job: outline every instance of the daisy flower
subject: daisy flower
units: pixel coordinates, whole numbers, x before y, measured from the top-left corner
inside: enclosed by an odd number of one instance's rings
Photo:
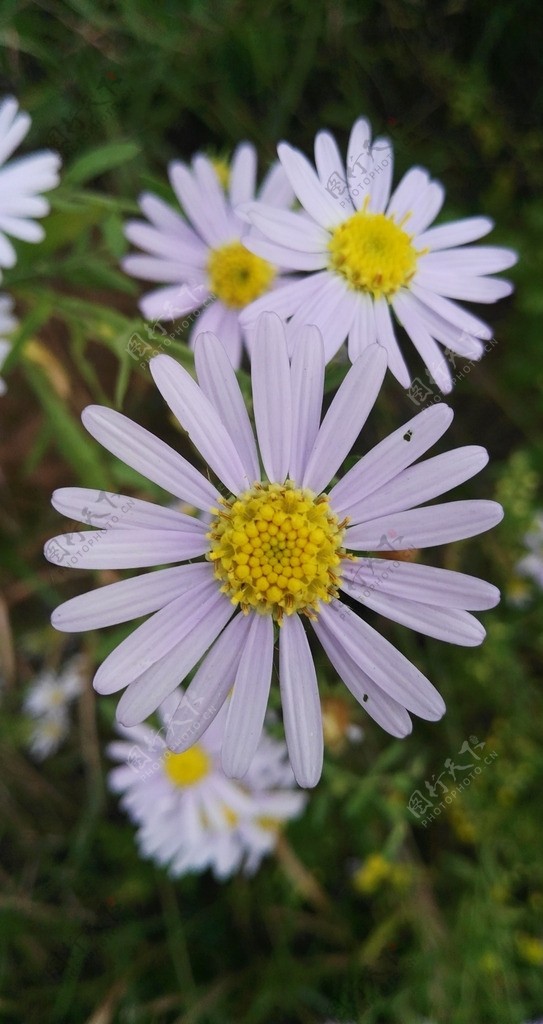
[[[281,162],[303,209],[301,213],[272,210],[262,202],[244,205],[240,210],[259,231],[244,242],[255,254],[306,275],[280,291],[250,304],[240,317],[247,329],[264,309],[275,311],[284,318],[292,317],[289,332],[294,339],[302,324],[315,324],[323,335],[327,362],[347,337],[351,362],[368,346],[376,341],[386,349],[390,370],[404,387],[410,386],[411,377],[395,335],[394,319],[404,328],[440,389],[447,393],[452,387],[451,371],[439,343],[458,355],[478,360],[491,333],[489,327],[452,300],[464,299],[487,304],[511,293],[511,283],[485,276],[514,265],[518,256],[506,248],[466,246],[489,232],[494,224],[486,217],[470,218],[430,228],[442,205],[446,192],[420,167],[409,169],[391,195],[393,154],[389,140],[379,138],[371,145],[370,125],[362,118],[355,123],[350,136],[346,169],[333,137],[327,131],[317,134],[315,146],[316,172],[302,153],[283,142],[277,147]]]
[[[18,322],[12,314],[13,306],[13,300],[8,295],[0,294],[0,371],[11,348],[10,342],[6,339],[5,335],[9,335],[18,327]],[[6,393],[6,385],[4,380],[0,376],[0,396]]]
[[[23,710],[33,721],[28,745],[31,754],[38,760],[43,760],[57,750],[69,732],[69,706],[81,692],[84,684],[84,679],[79,659],[73,659],[59,675],[46,671],[42,672],[29,689],[24,699]]]
[[[242,356],[242,341],[246,339],[240,323],[240,312],[253,300],[282,289],[282,271],[275,261],[269,261],[249,252],[244,243],[251,226],[234,211],[237,205],[254,199],[257,161],[254,146],[242,142],[234,152],[226,195],[223,187],[224,169],[202,154],[194,156],[191,169],[181,161],[169,164],[169,179],[178,201],[185,213],[186,220],[168,204],[153,194],[143,194],[139,201],[142,212],[149,221],[129,221],[124,229],[127,239],[147,254],[126,256],[122,262],[123,270],[136,277],[165,284],[140,299],[140,311],[148,320],[170,320],[202,310],[190,319],[194,321],[189,340],[191,346],[199,332],[210,331],[221,335],[234,368],[239,367]],[[292,204],[294,194],[280,165],[276,163],[269,171],[257,195],[269,210],[287,208]]]
[[[59,184],[60,156],[47,150],[22,157],[3,166],[26,135],[31,125],[31,119],[27,113],[18,111],[18,101],[12,97],[8,97],[0,104],[0,267],[13,267],[16,261],[16,253],[7,235],[29,242],[40,242],[44,236],[44,230],[33,218],[45,216],[49,211],[49,204],[40,193],[48,191]]]
[[[147,502],[119,497],[127,511],[108,529],[85,532],[68,563],[79,567],[119,569],[189,562],[109,585],[66,602],[53,613],[52,622],[60,631],[93,629],[154,613],[109,655],[93,679],[96,690],[106,695],[127,687],[116,710],[119,721],[129,727],[145,720],[203,658],[170,724],[167,743],[179,753],[198,740],[231,691],[221,761],[227,776],[242,777],[249,767],[259,741],[270,689],[275,643],[279,646],[279,674],[286,738],[294,773],[301,786],[313,786],[320,777],[323,748],[321,713],[315,669],[304,624],[309,624],[341,678],[370,715],[393,735],[404,736],[412,729],[408,711],[433,721],[445,712],[442,698],[423,674],[338,596],[341,589],[352,600],[430,636],[469,646],[481,643],[485,629],[464,609],[481,610],[497,604],[497,588],[463,574],[417,564],[352,554],[429,547],[473,536],[494,526],[503,517],[500,505],[485,500],[461,501],[417,508],[477,473],[487,463],[487,452],[476,445],[458,449],[413,465],[442,435],[452,420],[452,411],[441,402],[422,412],[374,448],[325,493],[358,436],[380,390],[387,364],[383,347],[372,345],[351,366],[319,428],[323,392],[324,350],[318,329],[308,326],[301,333],[290,361],[283,323],[272,313],[259,320],[252,348],[252,389],[258,449],[233,368],[221,343],[212,333],[199,336],[194,350],[198,383],[169,356],[155,356],[149,367],[163,397],[218,480],[216,484],[163,442],[113,409],[94,406],[83,411],[84,426],[108,450],[167,491],[212,515],[208,523]],[[53,506],[72,520],[88,521],[98,502],[94,491],[68,487],[54,492]],[[58,563],[66,540],[60,536],[46,544],[46,557]]]
[[[144,725],[133,728],[118,728],[123,739],[109,745],[108,754],[121,764],[109,774],[110,789],[121,794],[121,805],[138,827],[137,839],[142,855],[167,868],[171,876],[178,877],[190,872],[202,872],[210,867],[217,879],[224,880],[242,868],[245,874],[255,873],[265,855],[273,851],[281,825],[302,812],[307,797],[299,791],[294,792],[295,781],[289,765],[285,745],[263,734],[242,785],[227,778],[221,768],[220,751],[227,712],[224,706],[198,743],[183,753],[171,753],[161,735]],[[174,693],[159,707],[159,716],[165,728],[179,703],[179,693]]]

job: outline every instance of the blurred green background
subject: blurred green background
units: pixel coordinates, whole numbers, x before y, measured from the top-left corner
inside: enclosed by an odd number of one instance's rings
[[[326,1019],[371,1024],[520,1024],[543,1015],[543,913],[542,594],[515,574],[524,535],[541,500],[543,363],[541,346],[543,215],[541,9],[538,3],[399,0],[255,1],[44,0],[38,3],[2,1],[0,19],[0,95],[14,94],[34,119],[25,149],[56,148],[63,155],[64,173],[40,247],[18,244],[19,260],[0,286],[15,297],[21,326],[5,371],[9,392],[0,402],[0,469],[2,704],[0,723],[1,935],[0,1020],[15,1024],[315,1024]],[[490,534],[443,550],[440,564],[481,575],[502,587],[503,604],[483,617],[489,635],[481,650],[454,649],[374,617],[372,621],[433,680],[447,700],[448,714],[438,725],[419,722],[408,740],[393,741],[357,708],[323,661],[319,676],[331,710],[365,728],[361,744],[329,744],[324,775],[302,818],[293,824],[255,878],[219,884],[208,874],[175,882],[137,856],[133,829],[106,791],[104,745],[111,738],[115,700],[83,695],[69,743],[40,766],[27,757],[20,698],[40,667],[58,665],[73,651],[82,649],[91,672],[123,634],[119,629],[72,639],[51,630],[48,616],[57,603],[90,587],[91,574],[50,569],[43,561],[42,543],[61,528],[48,500],[54,486],[77,484],[115,489],[141,485],[83,433],[78,416],[89,400],[113,404],[175,445],[181,443],[146,372],[126,352],[127,339],[138,326],[137,285],[117,269],[126,247],[121,226],[145,188],[169,197],[165,164],[199,150],[227,157],[241,138],[255,142],[265,167],[282,137],[310,153],[316,130],[328,126],[344,148],[352,122],[362,113],[393,140],[397,175],[421,163],[447,186],[443,220],[486,213],[498,224],[489,241],[514,246],[520,253],[513,298],[476,311],[494,326],[496,347],[459,382],[449,402],[457,414],[446,444],[483,443],[491,453],[490,467],[457,496],[495,497],[506,505],[505,523]],[[497,755],[438,819],[423,827],[408,810],[408,800],[474,735]],[[366,448],[417,411],[390,376],[363,440]],[[415,377],[423,369],[406,348]],[[190,362],[182,343],[169,349]]]

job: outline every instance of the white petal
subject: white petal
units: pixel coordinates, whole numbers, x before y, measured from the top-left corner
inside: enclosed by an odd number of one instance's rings
[[[229,704],[222,749],[222,766],[227,777],[242,778],[248,770],[260,740],[270,690],[273,659],[273,621],[271,616],[254,614],[241,658]]]
[[[486,634],[484,629],[475,617],[464,610],[435,608],[430,605],[400,598],[383,593],[371,592],[369,596],[359,597],[356,587],[352,588],[347,580],[343,580],[341,589],[376,612],[420,633],[448,643],[464,646],[477,646],[481,644]]]
[[[445,191],[442,185],[432,180],[416,199],[410,211],[410,215],[405,224],[405,230],[412,235],[416,235],[423,231],[435,218],[439,212],[443,204],[445,196]]]
[[[449,273],[422,269],[417,271],[414,280],[415,284],[446,297],[484,303],[492,303],[511,294],[513,286],[509,281],[497,279],[473,276],[462,276],[458,273],[453,275]]]
[[[165,569],[113,583],[66,601],[55,609],[51,617],[52,624],[58,631],[77,632],[100,628],[128,621],[156,611],[212,576],[213,571],[209,563],[198,563]]]
[[[124,234],[131,243],[144,250],[162,259],[177,260],[183,263],[188,263],[203,269],[205,265],[208,253],[208,249],[194,233],[192,233],[194,238],[187,242],[185,238],[177,233],[166,232],[144,222],[135,220],[127,222],[124,226]]]
[[[370,192],[370,198],[367,210],[372,213],[384,213],[390,197],[394,160],[393,155],[393,149],[389,139],[380,136],[374,142],[371,152],[371,165],[368,171],[368,175],[371,179]]]
[[[360,187],[359,179],[361,174],[366,176],[371,168],[370,146],[371,142],[371,128],[368,121],[364,118],[359,118],[354,124],[349,137],[346,173],[351,192],[352,200],[357,210],[361,208],[365,200],[367,194],[366,190]]]
[[[315,161],[317,170],[321,183],[331,195],[335,194],[333,190],[334,182],[339,180],[343,189],[340,196],[343,209],[347,211],[347,215],[354,213],[354,206],[350,197],[346,181],[343,161],[334,138],[328,131],[322,131],[317,134],[315,142]]]
[[[302,206],[313,218],[319,224],[326,228],[334,227],[345,219],[345,213],[341,206],[326,190],[321,183],[316,173],[304,155],[286,143],[280,143],[277,151],[282,164],[295,192]]]
[[[348,340],[348,352],[351,362],[355,361],[367,347],[377,342],[377,336],[374,313],[373,300],[369,294],[360,293],[357,297],[356,309]]]
[[[0,217],[0,228],[8,234],[18,239],[31,243],[38,243],[42,241],[45,236],[43,227],[31,220],[29,220],[2,214]]]
[[[205,534],[207,528],[198,519],[170,508],[124,495],[84,488],[70,487],[55,490],[51,499],[53,507],[68,518],[102,529],[122,529],[139,527],[157,530],[173,530],[191,535]]]
[[[323,421],[311,452],[303,479],[303,486],[310,488],[318,494],[329,482],[354,444],[373,406],[379,392],[386,370],[386,357],[380,346],[370,346],[352,366],[337,392]]]
[[[215,335],[207,333],[198,335],[195,346],[195,363],[199,384],[202,391],[213,405],[233,442],[241,460],[248,479],[253,482],[261,478],[256,445],[247,410],[231,363],[226,353],[224,346]]]
[[[247,249],[277,267],[288,270],[313,271],[322,269],[328,264],[328,254],[323,250],[316,252],[307,252],[297,248],[289,247],[268,241],[258,233],[243,236],[243,243]]]
[[[151,360],[150,369],[154,380],[162,395],[170,408],[188,434],[191,440],[204,459],[231,492],[238,493],[250,486],[253,481],[249,479],[234,444],[212,404],[187,371],[168,355],[159,355]]]
[[[315,666],[303,626],[298,615],[284,616],[279,641],[281,698],[286,740],[290,759],[296,780],[300,786],[311,788],[317,784],[321,776],[323,760],[323,733],[320,701]]]
[[[328,271],[318,274],[311,274],[302,279],[298,279],[269,291],[268,293],[247,306],[240,312],[240,320],[244,327],[253,326],[262,312],[274,312],[283,319],[290,317],[306,299],[318,294],[323,284],[329,278]]]
[[[357,463],[335,486],[329,494],[331,504],[335,512],[341,516],[349,514],[351,507],[381,487],[421,456],[443,435],[452,422],[453,412],[445,403],[439,403],[421,412],[378,444]]]
[[[215,221],[207,192],[187,167],[179,162],[173,162],[168,167],[170,181],[178,199],[186,214],[200,236],[210,247],[217,247],[229,240],[229,231],[225,229],[224,216]]]
[[[410,291],[427,306],[450,323],[456,326],[479,339],[486,340],[492,338],[492,330],[482,321],[456,304],[428,289],[420,287],[416,282],[411,282]]]
[[[291,207],[295,198],[293,189],[282,166],[279,161],[275,161],[266,174],[258,192],[258,197],[263,203],[286,208]]]
[[[317,436],[319,428],[323,394],[325,361],[322,337],[316,327],[306,326],[300,332],[295,345],[291,365],[292,403],[292,436],[289,475],[295,481],[303,479],[308,458]]]
[[[326,363],[332,358],[348,335],[354,319],[358,302],[357,293],[349,289],[345,281],[337,274],[328,272],[326,276],[322,275],[322,286],[318,291],[306,297],[304,302],[300,303],[294,315],[287,326],[287,341],[293,351],[295,339],[302,326],[308,323],[316,326],[322,334]]]
[[[209,544],[201,530],[194,529],[194,533],[159,529],[126,528],[122,529],[107,529],[80,532],[80,539],[74,543],[74,533],[54,537],[45,545],[44,552],[48,559],[59,564],[54,555],[57,546],[68,545],[66,556],[61,563],[68,568],[120,569],[145,567],[182,561],[199,556],[209,548]]]
[[[413,167],[403,176],[391,197],[387,210],[387,215],[393,217],[397,224],[412,210],[420,195],[424,194],[429,185],[430,180],[428,174],[423,168]],[[407,230],[411,233],[408,221]]]
[[[168,320],[175,319],[193,311],[209,298],[209,291],[202,284],[196,283],[191,285],[185,284],[171,285],[148,293],[139,300],[139,306],[143,316],[149,320]],[[140,257],[128,257],[122,262],[126,265],[133,266],[133,261]]]
[[[475,536],[497,525],[503,517],[503,510],[496,502],[483,500],[457,501],[400,512],[348,528],[345,535],[345,546],[357,550],[390,550],[390,541],[396,549],[412,547],[417,548],[430,547]]]
[[[189,462],[152,434],[120,413],[106,407],[90,406],[82,412],[82,420],[88,432],[108,450],[134,469],[172,494],[205,511],[215,506],[219,496],[217,490]]]
[[[444,394],[452,390],[453,385],[450,367],[443,353],[426,327],[418,312],[415,302],[406,290],[402,289],[394,296],[392,303],[395,314],[409,336],[418,352],[428,368],[433,379]]]
[[[247,204],[242,208],[242,212],[246,213],[251,223],[270,241],[285,248],[310,253],[321,253],[326,250],[330,237],[329,232],[303,214],[293,212],[266,205],[260,201]]]
[[[463,276],[470,274],[478,276],[496,273],[509,268],[518,262],[518,254],[514,251],[507,248],[495,246],[465,246],[438,252],[432,252],[419,258],[418,264],[419,268],[442,273],[459,273]]]
[[[256,337],[253,343],[251,373],[255,422],[262,461],[269,481],[283,483],[289,471],[292,425],[291,381],[284,326],[275,313],[264,313],[258,320]]]
[[[484,351],[483,342],[477,337],[453,325],[429,307],[410,291],[404,293],[409,295],[410,302],[430,335],[453,351],[470,359],[480,359]]]

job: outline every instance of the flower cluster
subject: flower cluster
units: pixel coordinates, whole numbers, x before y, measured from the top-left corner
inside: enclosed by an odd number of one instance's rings
[[[28,745],[31,755],[37,760],[42,760],[54,754],[68,734],[69,728],[69,710],[71,704],[83,689],[84,681],[81,664],[78,659],[73,659],[59,675],[49,671],[44,671],[37,677],[25,696],[23,708],[31,723],[31,731]]]

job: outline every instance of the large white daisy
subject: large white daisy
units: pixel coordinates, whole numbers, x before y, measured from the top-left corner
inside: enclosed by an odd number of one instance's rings
[[[250,253],[243,243],[251,227],[234,212],[237,205],[255,199],[257,161],[255,148],[246,142],[238,146],[232,159],[227,194],[222,186],[219,171],[210,159],[200,153],[194,157],[191,168],[180,162],[171,163],[168,168],[170,182],[187,220],[161,199],[151,194],[143,194],[139,201],[142,212],[150,223],[129,220],[124,231],[129,241],[145,251],[147,255],[129,255],[121,262],[125,271],[136,277],[167,285],[144,295],[140,301],[141,312],[149,320],[171,320],[186,316],[203,307],[200,313],[191,317],[190,344],[201,331],[213,331],[223,339],[232,363],[237,368],[241,362],[243,333],[240,323],[240,313],[247,304],[280,288],[282,271],[275,261],[268,261]],[[294,193],[280,164],[276,163],[267,174],[258,193],[259,198],[269,209],[286,208],[293,204]]]
[[[53,506],[72,520],[103,525],[74,542],[72,534],[55,538],[44,549],[49,560],[68,566],[119,569],[191,562],[112,584],[68,601],[55,611],[51,621],[60,630],[86,630],[154,613],[109,655],[95,676],[94,687],[104,695],[125,688],[116,717],[127,727],[144,721],[204,657],[170,725],[167,743],[180,752],[198,740],[232,689],[221,759],[226,774],[241,778],[248,769],[260,738],[269,693],[276,640],[285,732],[294,773],[300,785],[313,786],[321,774],[323,739],[317,680],[305,626],[311,627],[343,681],[372,717],[395,736],[404,736],[412,729],[408,711],[435,721],[446,709],[440,695],[424,675],[345,602],[339,594],[432,637],[469,646],[480,644],[486,631],[466,609],[486,609],[498,602],[497,588],[469,576],[424,565],[351,554],[428,547],[477,535],[502,518],[502,508],[493,501],[460,501],[417,507],[470,478],[487,463],[487,452],[476,445],[457,449],[413,465],[443,434],[452,420],[452,411],[442,402],[419,414],[368,453],[325,493],[359,434],[379,392],[386,369],[385,351],[373,344],[352,365],[319,427],[323,393],[324,351],[318,330],[311,326],[301,331],[290,362],[283,323],[273,314],[262,315],[253,341],[252,384],[257,446],[233,368],[221,343],[211,333],[198,337],[195,350],[198,383],[169,356],[157,356],[149,363],[157,387],[219,483],[214,483],[171,448],[121,414],[109,408],[91,407],[82,413],[85,426],[108,450],[171,494],[212,516],[207,523],[153,503],[117,496],[115,513],[104,521],[100,496],[88,489],[68,488],[54,492]]]
[[[391,196],[393,151],[388,139],[376,139],[372,146],[369,122],[360,118],[351,131],[346,169],[334,139],[327,131],[317,134],[315,146],[316,172],[302,153],[283,142],[277,147],[281,162],[303,209],[302,213],[272,210],[262,202],[246,204],[240,209],[258,231],[244,242],[256,255],[306,275],[281,291],[254,302],[241,313],[242,324],[249,328],[264,310],[273,310],[284,318],[292,317],[288,331],[293,341],[302,324],[315,324],[323,335],[327,362],[347,337],[351,362],[376,341],[386,349],[390,370],[405,388],[412,379],[395,335],[394,319],[403,326],[440,389],[448,393],[453,385],[450,367],[440,345],[470,359],[480,359],[492,330],[452,300],[464,299],[487,304],[511,293],[512,284],[486,276],[514,265],[518,256],[507,248],[466,245],[488,233],[494,224],[487,217],[475,217],[430,228],[444,201],[444,188],[419,167],[408,170]]]
[[[60,157],[55,152],[41,151],[4,164],[27,134],[32,120],[26,112],[19,112],[17,99],[8,96],[0,105],[0,267],[13,267],[16,261],[16,253],[7,235],[29,242],[40,242],[44,236],[44,228],[35,222],[34,218],[45,216],[49,211],[49,203],[41,194],[57,186],[59,181]]]
[[[274,851],[281,825],[302,813],[307,797],[302,792],[293,790],[295,782],[288,760],[286,746],[263,733],[242,785],[227,778],[222,770],[220,754],[227,712],[224,705],[199,742],[183,753],[170,753],[162,734],[144,725],[131,728],[118,727],[123,740],[109,744],[108,753],[121,764],[109,774],[109,786],[121,795],[121,805],[138,827],[137,839],[142,855],[167,868],[173,878],[210,868],[218,879],[223,880],[241,869],[248,875],[255,872],[264,856]],[[181,698],[176,691],[158,709],[165,730]]]

